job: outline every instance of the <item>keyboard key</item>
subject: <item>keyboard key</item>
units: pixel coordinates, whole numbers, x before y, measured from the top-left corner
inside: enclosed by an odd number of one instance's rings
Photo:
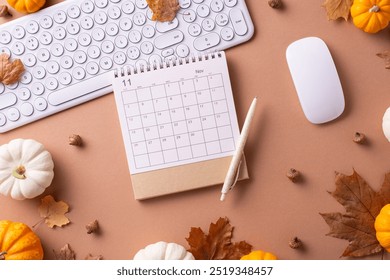
[[[6,88],[12,90],[16,89],[19,84],[19,82],[15,82],[15,83],[7,85],[6,84]]]
[[[230,7],[234,7],[237,3],[237,0],[224,0],[226,6]]]
[[[128,36],[130,41],[130,42],[135,43],[139,43],[137,42],[141,41],[142,36],[140,32],[137,30],[134,30],[130,31]]]
[[[101,59],[99,63],[100,67],[105,70],[110,70],[113,65],[112,59],[111,58],[106,56],[106,57],[101,58]]]
[[[48,77],[45,82],[45,86],[50,90],[55,90],[58,86],[58,82],[56,78],[52,77]]]
[[[211,19],[208,18],[208,19],[203,20],[202,24],[202,28],[206,31],[211,31],[213,30],[215,26],[215,22]]]
[[[18,39],[22,39],[25,35],[25,30],[22,26],[18,25],[13,29],[13,30],[12,34],[14,38]]]
[[[47,102],[44,98],[38,97],[40,98],[35,99],[34,104],[35,109],[39,111],[43,111],[46,110],[47,106],[48,106]]]
[[[41,66],[36,66],[33,70],[33,76],[37,79],[42,79],[44,78],[46,74],[46,70]]]
[[[53,20],[50,16],[46,15],[47,16],[43,16],[39,21],[40,26],[45,29],[47,29],[51,28],[53,24]]]
[[[86,71],[91,75],[96,75],[99,71],[99,65],[95,62],[89,62],[86,67]]]
[[[17,97],[21,100],[25,101],[27,100],[31,97],[31,93],[29,89],[25,87],[21,87],[23,88],[19,88],[17,92],[16,91]]]
[[[110,41],[107,40],[103,42],[101,46],[102,52],[107,53],[105,54],[109,54],[113,52],[115,48],[114,44]]]
[[[134,46],[131,46],[127,51],[127,55],[130,59],[135,60],[140,56],[140,52],[138,48]]]
[[[191,4],[191,0],[179,0],[179,4],[182,9],[184,9],[188,8]]]
[[[36,57],[33,54],[30,53],[26,54],[23,58],[23,62],[26,66],[31,67],[35,65],[37,60],[36,61]]]
[[[69,56],[63,56],[60,61],[60,66],[65,69],[70,69],[73,65],[73,61],[71,57]]]
[[[39,41],[44,45],[48,45],[52,42],[53,38],[51,34],[48,32],[47,31],[43,32],[40,36],[40,37]]]
[[[64,39],[66,35],[66,31],[63,27],[59,26],[57,27],[53,30],[53,35],[55,39],[60,40]]]
[[[123,52],[119,51],[114,54],[114,63],[118,64],[116,65],[121,65],[125,63],[127,58],[126,59],[126,55]]]
[[[247,33],[248,29],[243,15],[241,11],[241,10],[234,8],[236,9],[232,9],[229,14],[230,16],[231,22],[232,22],[235,33],[241,36],[245,35]]]
[[[165,57],[170,56],[174,54],[174,50],[171,48],[163,50],[161,54]]]
[[[22,75],[20,81],[21,83],[26,85],[30,83],[31,83],[32,79],[32,76],[30,72],[25,71]]]
[[[132,14],[134,12],[135,8],[134,4],[131,1],[127,0],[126,1],[125,0],[121,6],[122,11],[126,14]]]
[[[141,26],[145,24],[146,20],[146,16],[143,14],[139,12],[137,13],[135,13],[133,17],[133,23],[138,26]]]
[[[202,30],[200,26],[196,23],[192,23],[192,25],[191,23],[188,29],[189,34],[192,36],[196,37],[200,35],[201,34],[201,30]]]
[[[112,19],[117,19],[121,16],[121,12],[120,8],[116,6],[113,6],[108,9],[108,16]]]
[[[111,82],[113,74],[112,72],[107,72],[104,74],[98,75],[89,80],[93,81],[89,84],[87,91],[85,88],[85,85],[82,83],[77,83],[59,90],[51,93],[48,97],[48,101],[51,105],[56,106],[89,94],[97,90],[100,90],[104,88],[107,88],[112,91]]]
[[[68,8],[67,13],[69,17],[74,19],[79,17],[81,13],[81,12],[78,6],[76,5],[72,5],[72,6]]]
[[[59,80],[60,84],[65,85],[69,85],[71,83],[72,79],[71,75],[67,72],[62,72],[59,77]]]
[[[137,68],[141,70],[141,71],[145,71],[143,70],[147,69],[148,65],[147,61],[142,59],[138,60],[137,59],[135,66]]]
[[[144,0],[135,0],[136,6],[141,9],[143,9],[147,7],[148,6],[146,1]]]
[[[94,1],[96,6],[99,8],[105,8],[108,4],[108,0],[96,0]]]
[[[193,43],[196,50],[197,49],[198,51],[202,51],[218,45],[220,41],[220,38],[218,34],[213,32],[199,37],[195,39]]]
[[[121,49],[126,47],[128,43],[128,41],[126,37],[122,35],[120,35],[115,38],[114,43],[116,47],[121,48]]]
[[[26,31],[31,34],[36,34],[38,32],[39,28],[39,26],[37,22],[33,20],[29,22],[26,27]]]
[[[142,43],[140,47],[142,53],[148,55],[152,53],[154,49],[154,47],[152,43],[148,41],[146,41]]]
[[[16,55],[21,55],[23,54],[25,50],[25,46],[20,42],[16,42],[13,46],[12,48],[12,52]]]
[[[53,19],[56,23],[61,24],[65,22],[67,18],[67,16],[65,12],[61,10],[59,11],[58,11],[53,15]]]
[[[10,108],[7,112],[7,116],[9,120],[15,122],[13,121],[17,121],[20,117],[20,113],[18,109],[14,108]]]
[[[191,23],[195,21],[196,19],[196,14],[193,10],[189,9],[183,14],[183,18],[186,22]]]
[[[207,17],[210,13],[210,10],[208,6],[202,4],[198,6],[196,11],[198,15],[199,16],[203,18]]]
[[[72,38],[67,38],[65,41],[64,46],[67,51],[72,52],[76,50],[78,46],[78,44],[76,40]]]
[[[176,52],[179,57],[183,58],[188,56],[190,52],[189,47],[187,45],[181,44],[176,48]]]
[[[229,20],[228,16],[226,14],[222,13],[221,13],[216,16],[216,21],[217,25],[222,26],[224,26],[228,24]]]
[[[34,107],[29,103],[26,102],[21,105],[21,111],[22,115],[26,116],[30,116],[32,115],[34,111]]]
[[[91,13],[94,9],[94,5],[92,1],[88,0],[84,1],[81,5],[81,10],[85,13]]]
[[[51,74],[55,74],[59,72],[60,68],[59,64],[55,61],[49,61],[46,66],[47,72],[49,72]]]
[[[7,43],[11,42],[12,36],[11,38],[11,34],[7,31],[2,31],[0,34],[0,43],[3,44],[9,44]]]
[[[57,43],[56,43],[54,44],[53,44],[50,50],[51,54],[57,57],[59,57],[63,55],[64,51],[64,49],[62,45]]]
[[[121,30],[125,31],[129,31],[132,27],[132,22],[130,18],[126,17],[124,18],[122,18],[119,22],[119,26]]]
[[[102,11],[100,11],[94,15],[94,18],[95,22],[101,25],[105,23],[106,23],[108,18],[106,13]]]
[[[152,65],[159,66],[162,62],[162,58],[158,55],[154,54],[150,56],[149,59],[149,64]]]
[[[74,61],[79,64],[82,64],[86,62],[87,58],[87,56],[85,52],[81,50],[79,50],[75,52],[74,57]]]
[[[156,38],[154,43],[156,48],[161,49],[174,45],[181,42],[184,38],[184,34],[179,30],[174,30],[174,31],[167,33]]]
[[[210,5],[212,11],[213,11],[217,13],[223,10],[224,6],[223,0],[213,0]]]
[[[86,30],[90,30],[93,27],[94,23],[92,18],[88,16],[84,17],[81,21],[81,23],[80,23],[82,28]]]
[[[4,114],[0,113],[0,126],[4,126],[6,124],[7,120]]]
[[[224,27],[221,31],[221,36],[223,40],[228,41],[232,40],[234,36],[234,32],[231,28],[227,27]]]
[[[142,35],[147,38],[152,38],[155,34],[155,28],[152,26],[148,24],[146,24],[142,29]]]
[[[199,4],[203,2],[205,0],[193,0],[194,3]]]
[[[68,23],[66,27],[67,32],[72,35],[78,34],[80,30],[80,26],[77,21],[72,21]]]
[[[94,45],[93,45],[88,48],[87,53],[90,58],[95,59],[99,57],[101,52],[99,47],[98,47]]]
[[[177,19],[176,17],[173,21],[169,22],[157,22],[156,24],[156,28],[158,32],[163,33],[164,33],[171,30],[176,28],[178,25],[179,24]]]
[[[103,29],[99,28],[95,28],[92,32],[92,38],[96,41],[102,41],[105,37],[105,33]]]
[[[6,53],[9,57],[11,54],[11,53],[9,49],[7,47],[1,46],[0,49],[0,53]]]
[[[38,82],[34,84],[32,88],[32,92],[33,94],[38,96],[43,94],[45,91],[45,89],[42,83],[40,83]]]
[[[119,28],[116,24],[112,22],[107,24],[105,30],[106,28],[106,33],[110,36],[114,36],[118,34],[119,30]]]
[[[84,69],[80,67],[75,67],[72,72],[72,76],[76,79],[78,80],[82,80],[85,76],[85,74],[86,74]]]
[[[25,43],[26,47],[30,50],[34,50],[38,48],[39,44],[38,40],[34,37],[29,37]]]
[[[3,93],[5,94],[0,95],[0,110],[4,109],[5,108],[9,107],[17,103],[17,97],[12,93]]]
[[[78,40],[78,41],[80,45],[85,47],[90,45],[92,41],[92,39],[89,34],[85,33],[83,33],[79,35]]]

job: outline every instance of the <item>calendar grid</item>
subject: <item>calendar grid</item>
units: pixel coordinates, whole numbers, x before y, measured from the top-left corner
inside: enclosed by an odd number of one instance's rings
[[[193,78],[155,84],[145,87],[139,87],[135,89],[122,91],[122,100],[125,108],[127,125],[132,151],[135,161],[135,166],[139,169],[191,160],[224,152],[234,151],[235,147],[233,132],[229,112],[223,78],[221,72],[211,75],[197,76]]]

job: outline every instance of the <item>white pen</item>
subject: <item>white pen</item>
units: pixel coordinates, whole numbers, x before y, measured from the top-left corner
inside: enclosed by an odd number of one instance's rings
[[[236,150],[234,154],[231,162],[226,176],[224,182],[221,192],[221,196],[220,201],[224,201],[225,198],[228,191],[233,188],[239,171],[238,169],[240,165],[244,149],[245,144],[248,137],[250,127],[254,114],[257,102],[257,97],[255,97],[251,104],[249,109],[238,141]]]

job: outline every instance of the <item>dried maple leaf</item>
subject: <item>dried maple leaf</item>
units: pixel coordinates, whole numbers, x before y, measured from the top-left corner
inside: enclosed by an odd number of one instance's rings
[[[253,246],[243,241],[232,244],[231,240],[234,227],[231,226],[227,218],[224,218],[219,218],[215,224],[211,223],[209,229],[209,233],[206,234],[199,228],[192,227],[188,237],[186,239],[191,248],[188,251],[192,253],[195,259],[200,260],[235,260],[240,259],[242,255],[248,254],[251,250]]]
[[[382,207],[390,202],[390,173],[385,174],[385,179],[379,192],[375,192],[361,176],[354,170],[353,174],[349,176],[340,173],[336,173],[335,183],[336,185],[336,190],[330,193],[339,203],[343,205],[346,210],[346,214],[336,213],[330,213],[320,214],[329,226],[331,231],[326,235],[338,238],[348,240],[349,244],[343,253],[341,257],[361,257],[381,252],[383,249],[376,238],[376,232],[374,226],[375,219]]]
[[[99,255],[95,256],[89,253],[85,258],[85,260],[103,260],[103,256],[101,255]]]
[[[74,251],[71,248],[69,244],[67,244],[63,247],[62,247],[58,253],[54,250],[53,251],[56,260],[74,260],[76,259],[76,255]]]
[[[326,10],[327,12],[328,20],[336,20],[339,18],[343,18],[347,21],[349,17],[350,13],[350,9],[353,3],[353,0],[325,0],[325,1],[322,5]]]
[[[3,84],[8,85],[15,83],[19,80],[21,75],[25,70],[24,66],[21,60],[20,59],[16,59],[10,63],[9,59],[9,55],[5,53],[1,53],[3,54],[0,54],[0,80]]]
[[[61,201],[55,201],[53,197],[50,195],[48,195],[41,199],[41,204],[38,209],[40,216],[45,219],[45,223],[51,228],[55,226],[59,226],[60,227],[69,223],[70,223],[70,221],[65,215],[68,211],[69,207],[65,202]]]
[[[178,1],[179,0],[146,0],[148,4],[150,9],[153,11],[152,20],[164,22],[165,21],[172,21],[175,17],[177,12],[180,8]]]
[[[390,69],[390,51],[388,50],[389,51],[385,51],[377,54],[377,56],[385,60],[385,67],[386,69]]]

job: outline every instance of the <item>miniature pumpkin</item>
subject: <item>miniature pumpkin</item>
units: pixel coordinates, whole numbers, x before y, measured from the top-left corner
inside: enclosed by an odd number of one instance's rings
[[[376,232],[376,237],[382,247],[386,249],[386,251],[390,252],[390,204],[388,204],[383,207],[378,215],[375,220],[375,224],[374,224]]]
[[[390,143],[390,107],[389,107],[384,114],[382,122],[382,128],[385,136],[388,140]]]
[[[6,196],[10,196],[15,199],[20,200],[28,198],[33,198],[43,193],[46,188],[50,185],[54,176],[53,170],[54,166],[51,155],[44,147],[41,143],[31,139],[15,139],[6,144],[0,146],[0,193]]]
[[[14,8],[17,11],[23,13],[32,13],[37,11],[41,9],[45,4],[45,1],[47,0],[7,0],[10,6]]]
[[[14,222],[6,220],[0,220],[0,259],[11,260],[43,260],[43,249],[39,237],[26,225],[22,223],[18,222]]]
[[[277,257],[271,253],[260,250],[255,250],[257,251],[252,251],[252,252],[246,255],[242,256],[240,260],[277,260]]]
[[[376,33],[381,30],[387,27],[389,23],[390,19],[390,0],[354,0],[353,4],[351,7],[351,17],[352,15],[354,25],[366,32],[371,33]]]
[[[194,260],[193,255],[189,252],[182,246],[178,244],[174,243],[169,243],[162,241],[156,243],[148,245],[143,249],[139,250],[134,257],[134,260]]]

